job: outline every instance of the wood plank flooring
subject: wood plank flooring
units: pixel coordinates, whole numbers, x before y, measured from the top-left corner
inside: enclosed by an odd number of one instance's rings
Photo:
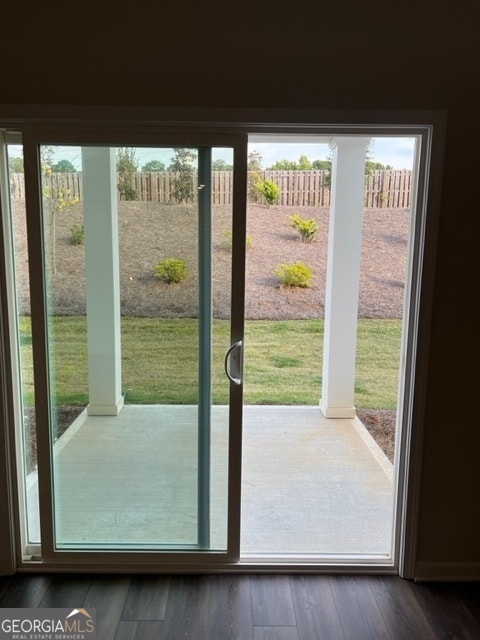
[[[19,574],[12,577],[0,577],[0,608],[86,607],[96,608],[98,640],[160,640],[165,639],[230,640],[480,640],[480,583],[413,583],[393,576],[301,575],[125,575],[115,576],[109,575]]]

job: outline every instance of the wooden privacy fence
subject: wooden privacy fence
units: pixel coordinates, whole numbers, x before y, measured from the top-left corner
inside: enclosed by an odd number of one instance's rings
[[[311,206],[328,207],[330,203],[330,172],[325,170],[313,170],[309,171],[267,171],[250,173],[249,180],[271,180],[280,187],[280,199],[277,204],[284,206]],[[377,170],[365,177],[365,208],[395,208],[408,209],[411,203],[412,181],[412,170]],[[167,203],[174,202],[174,188],[177,175],[173,172],[138,172],[132,175],[132,186],[136,190],[137,200]],[[48,176],[49,186],[53,194],[61,192],[63,196],[82,199],[82,172],[54,174]],[[212,198],[215,205],[231,204],[232,197],[233,171],[213,171],[212,176]],[[25,193],[24,182],[24,174],[11,174],[12,197],[24,198]],[[192,171],[192,181],[196,181],[196,173]]]
[[[406,209],[410,208],[412,191],[413,187],[411,170],[376,170],[369,175],[366,182],[365,201],[366,208],[399,208]]]

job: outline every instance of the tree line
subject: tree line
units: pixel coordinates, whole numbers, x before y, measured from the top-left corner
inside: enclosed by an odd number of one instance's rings
[[[117,170],[122,173],[175,171],[184,171],[193,170],[196,158],[194,150],[184,148],[174,149],[174,155],[168,165],[159,160],[151,160],[141,165],[136,156],[136,149],[126,147],[117,149]],[[248,163],[248,170],[253,171],[273,170],[278,171],[286,171],[331,170],[331,158],[311,160],[305,155],[300,155],[298,161],[285,159],[279,160],[267,167],[263,167],[263,158],[258,152],[253,151],[249,154]],[[62,159],[57,162],[51,164],[51,168],[54,173],[74,173],[78,171],[70,160]],[[373,161],[367,157],[366,164],[366,173],[368,174],[375,170],[392,170],[393,166]],[[24,173],[23,157],[11,157],[9,161],[9,168],[11,173]],[[222,159],[216,159],[211,162],[213,171],[233,171],[233,165]]]

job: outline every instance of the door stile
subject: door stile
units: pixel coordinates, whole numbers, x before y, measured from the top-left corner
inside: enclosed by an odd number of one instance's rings
[[[41,167],[39,143],[34,136],[24,133],[23,144],[25,175],[25,197],[30,287],[32,337],[33,367],[33,374],[35,390],[35,414],[36,426],[40,524],[42,559],[49,560],[54,556],[54,515],[52,485],[51,434],[50,424],[51,420],[51,406],[49,388],[49,365],[47,315],[47,299],[44,256],[44,233],[42,221]]]
[[[3,516],[0,520],[0,538],[2,542],[0,549],[0,576],[15,574],[15,559],[16,545],[14,522],[20,519],[15,515],[19,508],[19,498],[15,499],[14,460],[10,454],[14,440],[12,427],[20,413],[14,389],[19,387],[18,378],[18,342],[16,338],[14,305],[13,258],[11,247],[11,239],[12,233],[10,195],[8,191],[8,157],[7,152],[8,134],[0,130],[0,251],[3,257],[0,261],[0,420],[0,512]]]
[[[231,345],[239,341],[243,344],[245,321],[244,317],[245,291],[246,232],[248,165],[248,139],[245,134],[241,144],[236,145],[234,149],[233,204],[233,217],[232,274],[231,278],[232,288],[231,311]],[[229,506],[228,525],[228,548],[234,561],[239,561],[240,555],[241,511],[242,454],[243,404],[243,347],[242,345],[240,368],[241,373],[240,384],[230,383],[230,396],[229,419],[230,430],[229,445],[229,487],[228,502]]]
[[[211,428],[212,378],[211,354],[212,350],[212,220],[211,197],[211,164],[212,152],[210,147],[198,147],[198,200],[199,286],[199,320],[198,405],[198,545],[200,550],[210,548],[210,518]]]

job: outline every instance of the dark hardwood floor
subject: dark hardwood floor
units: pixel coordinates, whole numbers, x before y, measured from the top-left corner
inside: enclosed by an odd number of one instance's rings
[[[133,575],[117,576],[107,575],[19,574],[12,577],[0,577],[0,608],[15,607],[96,608],[98,640],[142,640],[181,639],[204,640],[398,640],[480,639],[480,583],[414,583],[391,576],[299,575],[183,575],[169,576]]]

